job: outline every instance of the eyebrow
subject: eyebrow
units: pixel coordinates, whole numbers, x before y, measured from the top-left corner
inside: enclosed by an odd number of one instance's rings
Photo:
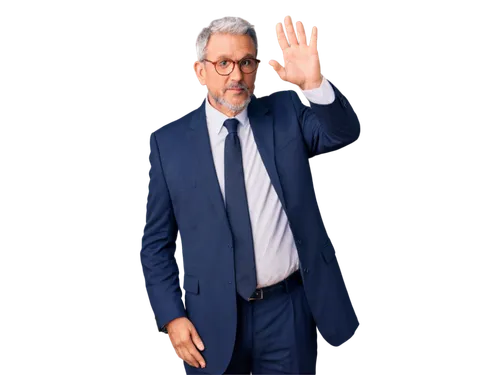
[[[231,59],[230,57],[224,54],[223,54],[219,56],[215,59],[218,60],[222,58]],[[247,54],[240,59],[240,60],[246,58],[250,57],[255,58],[251,53],[249,53]]]

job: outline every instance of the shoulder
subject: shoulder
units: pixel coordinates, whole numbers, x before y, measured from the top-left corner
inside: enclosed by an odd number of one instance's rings
[[[268,104],[272,105],[276,103],[278,103],[282,101],[290,101],[291,97],[291,95],[297,95],[295,91],[291,90],[285,90],[281,91],[278,91],[266,96],[261,96],[263,97],[256,98],[256,100],[263,103],[264,104]]]
[[[203,110],[203,105],[196,109],[181,117],[162,126],[153,132],[153,133],[157,139],[163,139],[175,137],[185,132],[185,131],[198,111]]]
[[[280,110],[293,108],[295,101],[300,100],[296,92],[292,90],[286,90],[282,91],[278,91],[266,96],[255,98],[256,105],[266,107],[271,110]]]

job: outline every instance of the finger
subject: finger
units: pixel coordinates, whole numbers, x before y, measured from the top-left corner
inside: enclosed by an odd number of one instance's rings
[[[316,27],[314,26],[312,30],[310,41],[310,47],[317,49],[317,39],[318,31]]]
[[[298,21],[296,24],[297,28],[297,31],[298,41],[300,45],[307,45],[307,41],[304,27],[302,23],[303,22]]]
[[[274,69],[277,72],[281,79],[285,80],[286,75],[286,71],[285,70],[277,61],[273,60],[269,61],[269,63]]]
[[[276,31],[279,44],[282,50],[284,50],[289,47],[289,44],[287,40],[281,23],[278,23],[276,26]]]
[[[196,362],[200,364],[201,367],[205,367],[205,362],[203,357],[199,352],[194,345],[195,344],[192,344],[188,346],[188,348],[189,352]]]
[[[181,358],[190,365],[197,368],[200,366],[199,362],[196,360],[194,356],[190,353],[189,349],[185,346],[180,349],[181,354]]]
[[[187,354],[190,354],[183,348],[180,347],[175,349],[176,352],[178,357],[190,365],[194,367],[197,367],[197,365],[194,360],[190,359],[189,359]]]
[[[193,343],[194,343],[199,350],[204,350],[204,345],[201,339],[201,338],[195,328],[193,327],[190,332],[191,332],[191,335]]]
[[[195,359],[199,363],[201,367],[205,368],[205,362],[203,356],[199,353],[198,349],[200,350],[204,350],[204,345],[195,327],[191,324],[189,328],[190,335],[190,339],[187,343],[186,346],[189,352]]]
[[[288,17],[285,17],[285,26],[287,34],[287,35],[290,45],[298,45],[298,43],[295,32],[293,26],[292,21],[290,16],[286,16]]]
[[[180,361],[182,359],[180,355],[179,356],[179,351],[175,349],[172,346],[172,353],[174,353],[176,359],[178,359]]]
[[[196,368],[200,368],[201,366],[196,360],[195,358],[191,356],[186,362],[190,364],[191,366]]]

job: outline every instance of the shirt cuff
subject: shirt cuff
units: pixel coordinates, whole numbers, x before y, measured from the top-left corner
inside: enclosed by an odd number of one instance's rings
[[[318,104],[322,104],[324,105],[333,103],[335,99],[335,93],[333,89],[327,80],[323,77],[321,85],[317,88],[308,90],[302,90],[305,97],[311,102]]]

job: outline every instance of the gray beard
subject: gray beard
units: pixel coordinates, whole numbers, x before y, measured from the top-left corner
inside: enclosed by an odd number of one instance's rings
[[[209,95],[213,98],[215,102],[229,109],[230,111],[235,112],[239,112],[243,110],[247,107],[251,100],[251,96],[249,95],[245,101],[242,104],[238,105],[234,105],[226,101],[224,98],[216,96],[215,94],[209,91],[208,90]]]

